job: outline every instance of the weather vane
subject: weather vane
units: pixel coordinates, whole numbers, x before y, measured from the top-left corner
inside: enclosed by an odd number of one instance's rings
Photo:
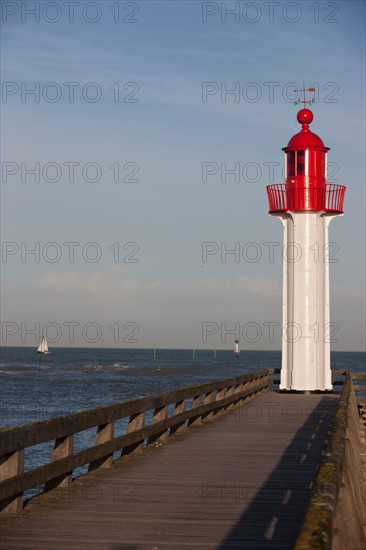
[[[295,89],[294,91],[298,93],[300,92],[304,94],[304,99],[299,99],[294,102],[295,105],[299,104],[297,103],[302,103],[304,104],[304,108],[306,108],[306,104],[312,105],[310,104],[315,103],[315,98],[314,96],[311,100],[307,100],[306,97],[306,92],[313,92],[315,95],[315,87],[313,87],[305,88],[305,84],[303,82],[303,89]]]

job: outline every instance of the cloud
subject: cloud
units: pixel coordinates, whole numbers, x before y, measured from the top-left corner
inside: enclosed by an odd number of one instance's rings
[[[58,272],[52,269],[33,280],[31,284],[36,290],[54,292],[61,294],[93,292],[102,295],[108,294],[138,292],[173,293],[198,292],[237,292],[259,296],[278,295],[281,290],[280,281],[274,278],[241,276],[221,281],[215,278],[202,278],[192,282],[171,282],[158,280],[145,283],[129,275],[127,268],[121,267],[106,267],[101,271],[86,273],[75,271]]]
[[[280,300],[281,286],[278,280],[269,278],[239,277],[222,280],[215,278],[201,278],[190,282],[182,281],[173,282],[165,280],[144,281],[132,276],[126,268],[108,267],[98,272],[86,273],[78,271],[58,271],[51,269],[26,283],[4,283],[3,322],[25,323],[31,327],[38,323],[43,326],[47,323],[53,323],[61,327],[66,323],[77,323],[79,327],[92,322],[105,327],[106,334],[112,336],[108,328],[118,322],[122,327],[131,322],[139,327],[139,347],[150,347],[157,341],[161,347],[188,347],[194,344],[200,346],[203,322],[226,323],[228,327],[236,323],[272,321],[276,314],[280,315]],[[75,340],[74,345],[84,346],[85,342]],[[106,336],[106,346],[113,343]],[[68,345],[68,341],[62,341],[60,345]],[[19,341],[12,344],[19,345]]]
[[[1,343],[9,345],[35,345],[37,338],[34,333],[34,327],[51,325],[49,335],[53,335],[55,325],[62,336],[57,345],[88,346],[96,344],[82,338],[84,326],[101,326],[106,347],[157,347],[187,348],[194,346],[206,348],[213,347],[232,348],[232,331],[238,326],[241,332],[248,326],[260,334],[260,340],[246,341],[248,349],[280,349],[282,282],[277,278],[240,276],[229,278],[204,277],[189,281],[172,281],[161,279],[145,281],[137,277],[124,267],[109,266],[101,270],[88,273],[80,271],[58,271],[52,269],[26,282],[3,283],[3,334],[13,322],[20,328],[14,337],[10,336]],[[338,343],[332,349],[361,349],[364,338],[363,289],[344,285],[335,285],[332,289],[331,309],[332,320],[337,328]],[[217,328],[216,335],[203,339],[203,330],[208,326]],[[272,322],[275,329],[275,341],[269,341],[268,327]],[[71,324],[75,324],[75,338],[71,343],[68,339]],[[133,329],[137,335],[133,342],[124,339]],[[114,340],[118,325],[121,341]],[[227,332],[227,338],[222,342],[222,331]],[[22,325],[27,329],[23,338]]]
[[[93,272],[89,274],[75,271],[70,271],[58,272],[52,269],[48,271],[32,281],[31,284],[35,290],[42,292],[46,291],[52,293],[56,293],[60,295],[83,295],[90,292],[102,295],[125,291],[129,292],[138,290],[139,284],[137,280],[127,276],[127,268],[112,267],[108,268],[103,271]]]

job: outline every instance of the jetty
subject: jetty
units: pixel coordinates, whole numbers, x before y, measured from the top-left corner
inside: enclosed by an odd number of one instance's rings
[[[304,393],[278,391],[278,369],[266,369],[235,377],[181,388],[158,395],[127,401],[27,425],[5,429],[0,432],[0,450],[1,550],[21,550],[146,550],[307,549],[357,550],[365,547],[365,493],[366,483],[365,422],[364,375],[333,369],[333,392]],[[53,450],[48,463],[26,471],[24,457],[29,448],[52,441]],[[93,443],[77,451],[73,441],[77,434],[93,430]],[[26,501],[24,493],[40,486],[42,493]],[[88,470],[76,478],[80,466]]]

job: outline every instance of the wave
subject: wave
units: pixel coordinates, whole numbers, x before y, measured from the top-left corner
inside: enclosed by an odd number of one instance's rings
[[[32,364],[27,366],[23,365],[15,365],[1,366],[0,368],[0,372],[8,372],[15,373],[20,372],[18,373],[27,372],[31,372],[38,371],[39,367],[36,365]]]
[[[94,371],[107,370],[114,370],[112,371],[121,370],[125,370],[130,368],[130,365],[121,365],[118,363],[113,363],[115,364],[105,365],[81,365],[79,368],[82,370],[90,370]]]

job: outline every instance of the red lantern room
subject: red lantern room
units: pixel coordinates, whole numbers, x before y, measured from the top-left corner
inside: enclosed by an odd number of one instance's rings
[[[266,186],[269,200],[269,213],[292,211],[320,211],[342,213],[346,187],[339,185],[327,184],[326,177],[327,153],[330,149],[325,146],[321,138],[311,131],[309,126],[313,120],[313,114],[310,109],[304,108],[298,112],[297,119],[302,126],[302,130],[291,138],[287,146],[283,148],[286,159],[286,183]]]

